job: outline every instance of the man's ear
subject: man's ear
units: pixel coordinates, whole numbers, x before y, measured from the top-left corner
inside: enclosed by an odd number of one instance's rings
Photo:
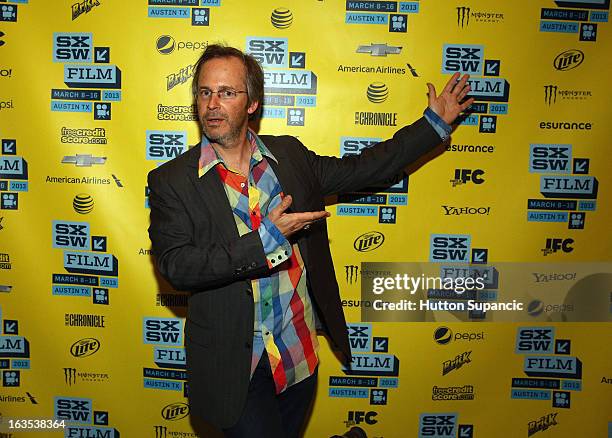
[[[252,115],[254,113],[255,113],[259,106],[259,102],[255,101],[254,101],[248,106],[247,111],[249,115]]]

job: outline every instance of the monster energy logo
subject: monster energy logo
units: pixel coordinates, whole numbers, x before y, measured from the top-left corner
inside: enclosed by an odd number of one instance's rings
[[[549,105],[549,106],[554,103],[556,103],[556,102],[558,87],[554,85],[546,85],[544,86],[545,96],[545,103]]]
[[[356,265],[345,265],[345,269],[346,281],[348,284],[352,284],[357,281],[359,271],[358,270],[358,266]]]
[[[71,386],[71,385],[76,383],[76,369],[74,368],[66,368],[62,369],[64,370],[65,383]]]
[[[457,23],[459,27],[463,28],[468,26],[469,24],[469,20],[471,8],[467,7],[457,7]]]
[[[155,437],[156,438],[166,438],[167,434],[167,427],[163,426],[160,426],[156,425],[155,427],[154,425]]]

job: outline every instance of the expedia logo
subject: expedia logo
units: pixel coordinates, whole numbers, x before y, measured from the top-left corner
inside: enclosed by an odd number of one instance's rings
[[[470,13],[471,9],[468,7],[458,7],[456,8],[457,12],[457,25],[461,28],[467,27],[469,25],[469,21]]]
[[[289,9],[280,7],[282,8],[277,8],[272,12],[271,17],[271,22],[273,26],[279,29],[285,29],[289,27],[292,23],[293,19],[293,14]]]
[[[558,87],[555,85],[546,85],[544,86],[545,98],[545,103],[550,106],[551,104],[556,103]]]
[[[584,60],[584,53],[581,51],[576,49],[572,49],[563,52],[556,57],[553,62],[554,69],[561,71],[565,71],[570,70],[579,66]]]
[[[78,358],[90,356],[97,352],[100,347],[100,343],[97,339],[93,338],[85,338],[75,342],[70,349],[71,355]]]
[[[358,236],[354,242],[354,247],[357,251],[362,252],[367,252],[375,250],[383,244],[385,239],[384,235],[381,233],[376,231],[372,231]]]
[[[185,403],[172,403],[162,408],[161,415],[165,420],[174,421],[179,420],[186,417],[189,413],[189,406]]]
[[[156,46],[157,50],[160,54],[167,55],[173,52],[175,48],[176,43],[173,37],[168,35],[163,35],[158,38],[156,42]]]
[[[87,214],[91,212],[94,207],[94,201],[92,197],[88,194],[81,193],[75,196],[73,200],[73,207],[76,212],[80,214]]]
[[[387,87],[384,83],[378,82],[374,82],[368,86],[367,93],[367,97],[370,102],[375,103],[381,103],[385,101],[389,95],[389,91]]]

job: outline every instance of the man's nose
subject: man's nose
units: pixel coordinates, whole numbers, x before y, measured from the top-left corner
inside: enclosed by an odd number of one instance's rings
[[[218,108],[220,103],[220,99],[217,93],[215,92],[213,92],[208,100],[207,104],[207,108]]]

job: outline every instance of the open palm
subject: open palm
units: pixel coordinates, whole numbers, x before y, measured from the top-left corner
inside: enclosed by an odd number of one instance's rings
[[[428,96],[429,107],[449,125],[453,123],[458,116],[474,102],[473,97],[463,102],[470,90],[470,86],[467,82],[469,78],[467,74],[459,79],[459,73],[455,73],[446,84],[439,96],[436,93],[435,87],[431,83],[427,83],[429,91]]]

